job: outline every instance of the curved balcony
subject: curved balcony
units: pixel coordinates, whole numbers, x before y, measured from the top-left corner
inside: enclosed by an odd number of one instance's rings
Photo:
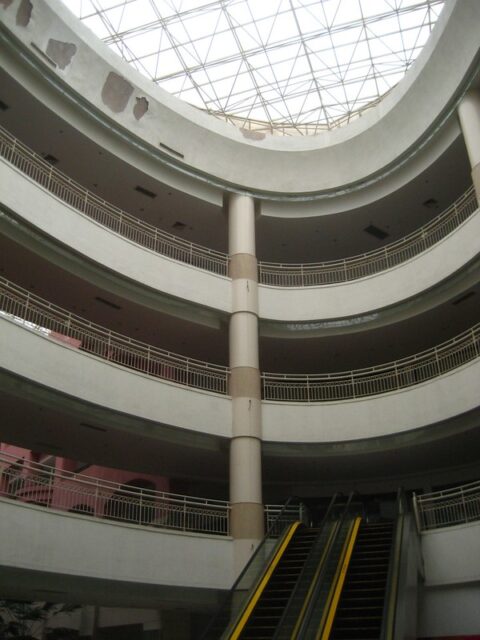
[[[95,324],[65,310],[11,283],[4,278],[0,278],[0,312],[1,316],[54,341],[96,356],[109,362],[129,368],[155,378],[160,378],[177,384],[223,395],[228,394],[229,368],[175,354],[130,338]],[[435,347],[413,355],[377,366],[335,373],[315,374],[296,374],[262,373],[263,400],[278,402],[301,403],[341,402],[354,399],[385,394],[421,384],[459,368],[480,357],[480,323]]]
[[[413,503],[418,531],[425,531],[438,529],[480,521],[480,480],[468,484],[449,489],[413,496]]]
[[[267,287],[261,289],[261,302],[262,316],[274,321],[288,321],[285,310],[293,307],[304,310],[300,321],[320,318],[314,303],[300,291],[310,287],[320,287],[328,298],[328,286],[348,283],[387,272],[419,256],[435,247],[472,217],[477,210],[477,200],[472,186],[464,194],[436,218],[405,237],[380,249],[344,259],[318,263],[290,264],[259,262],[259,283]],[[138,245],[165,257],[223,277],[228,276],[228,255],[185,240],[148,224],[103,200],[68,177],[0,127],[0,155],[8,162],[63,202],[109,230]],[[299,291],[303,304],[285,305],[283,297],[277,299],[276,289],[286,287]],[[327,300],[322,302],[325,317],[344,317],[356,312],[354,308],[340,308]],[[368,313],[371,309],[395,303],[399,300],[383,300],[380,296],[378,301],[372,300],[366,309],[364,304],[358,313]],[[452,271],[459,268],[458,260],[472,258],[469,251],[455,253],[458,258],[453,266],[442,260]],[[223,288],[215,299],[222,299],[221,310],[225,311],[228,305]],[[399,287],[382,284],[381,290],[390,291]],[[406,292],[402,296],[407,298],[420,292]],[[209,289],[204,284],[195,290]],[[424,287],[430,287],[433,283],[425,283]],[[356,299],[350,294],[348,300]],[[367,299],[363,293],[360,298]]]
[[[22,459],[4,452],[0,456],[0,496],[58,511],[80,514],[113,522],[213,535],[228,536],[230,531],[230,503],[226,501],[184,495],[131,486],[86,475],[57,469],[51,466]],[[267,531],[284,506],[268,504],[264,506],[265,524]],[[290,505],[286,513],[293,519],[301,519],[300,505]]]
[[[225,395],[227,391],[228,368],[182,356],[138,341],[107,329],[73,314],[21,288],[11,284],[5,278],[0,278],[0,315],[53,340],[96,356],[113,363],[135,370],[152,377],[159,378],[185,386]]]
[[[185,240],[138,219],[119,208],[107,202],[73,180],[44,160],[41,156],[30,149],[0,126],[0,156],[59,199],[104,227],[141,246],[174,260],[224,276],[228,274],[228,255]]]
[[[460,334],[433,348],[405,358],[377,366],[349,371],[334,373],[310,375],[294,374],[262,373],[262,381],[263,399],[272,401],[317,403],[321,402],[342,401],[387,393],[416,385],[440,376],[480,357],[480,323]]]

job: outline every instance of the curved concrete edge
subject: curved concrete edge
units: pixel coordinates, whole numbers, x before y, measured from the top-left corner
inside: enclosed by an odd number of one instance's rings
[[[213,182],[219,187],[246,189],[268,197],[325,193],[356,185],[361,188],[373,177],[379,177],[425,143],[433,129],[451,114],[456,96],[463,91],[478,60],[479,46],[476,29],[480,15],[480,6],[473,0],[447,4],[429,43],[406,78],[374,109],[348,127],[317,136],[288,139],[271,136],[256,142],[245,139],[240,131],[186,105],[152,85],[103,46],[59,3],[46,3],[39,0],[26,27],[15,24],[16,1],[3,12],[6,27],[24,44],[26,57],[35,57],[68,92],[80,96],[105,118],[133,136],[142,145],[147,144],[163,160],[195,178]],[[49,68],[44,56],[51,39],[75,46],[75,53],[68,64]],[[112,72],[129,89],[130,96],[122,106],[105,99],[103,90]],[[137,121],[133,111],[136,99],[146,97],[149,106],[147,113]],[[172,154],[157,151],[162,145],[174,150]],[[379,138],[388,142],[379,147]]]
[[[356,331],[399,321],[434,307],[454,296],[478,281],[480,269],[478,261],[472,264],[478,256],[478,238],[480,234],[480,208],[452,233],[429,249],[414,258],[395,267],[368,277],[348,282],[318,287],[290,288],[259,286],[259,298],[260,316],[265,324],[261,329],[262,335],[305,336],[305,331],[315,335]],[[288,304],[284,303],[288,295]],[[301,323],[307,324],[303,329]]]
[[[294,425],[295,442],[313,445],[322,443],[327,444],[350,445],[356,441],[366,440],[365,447],[369,448],[369,439],[410,433],[414,439],[424,427],[434,426],[476,409],[480,403],[478,391],[480,387],[480,358],[439,377],[415,386],[380,395],[339,402],[311,403],[285,403],[263,401],[263,440],[271,450],[282,452],[286,450],[283,445],[292,442],[292,425]]]
[[[143,424],[135,433],[160,438],[165,437],[163,428],[167,426],[168,436],[172,438],[170,426],[186,434],[198,433],[207,435],[211,438],[231,438],[231,401],[229,397],[180,386],[127,369],[46,338],[3,317],[0,321],[0,368],[11,375],[32,381],[38,386],[92,405],[141,420]],[[131,429],[128,422],[122,428]]]
[[[51,584],[52,576],[63,577],[56,585],[58,591],[63,591],[64,579],[81,591],[86,586],[110,585],[120,598],[125,596],[125,587],[133,588],[130,604],[152,594],[152,587],[157,588],[157,596],[167,587],[175,591],[169,597],[174,600],[200,589],[217,590],[228,590],[234,582],[233,545],[230,537],[199,535],[111,522],[46,509],[25,503],[0,499],[0,567],[15,572],[27,571],[41,573],[45,585]]]
[[[219,326],[221,316],[228,314],[231,308],[231,287],[229,279],[165,257],[139,245],[107,229],[55,197],[19,171],[4,161],[0,161],[0,205],[8,210],[0,220],[0,226],[11,238],[28,245],[63,267],[77,275],[84,270],[86,278],[102,284],[107,289],[114,289],[138,302],[211,326]],[[47,236],[50,241],[50,249],[39,237],[36,244],[31,232],[5,217],[10,210],[42,236]],[[88,261],[87,265],[75,255],[80,255]],[[52,241],[60,246],[55,250]],[[154,296],[152,292],[157,292],[163,296]],[[72,252],[68,257],[65,250]]]

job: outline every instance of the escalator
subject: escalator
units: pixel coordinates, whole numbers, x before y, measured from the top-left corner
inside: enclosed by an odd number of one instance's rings
[[[401,526],[393,521],[373,521],[361,516],[363,504],[353,501],[353,493],[346,499],[333,498],[321,523],[313,529],[300,522],[290,523],[266,557],[257,553],[239,579],[217,616],[202,637],[203,640],[383,640],[394,638],[394,622],[401,551]],[[255,579],[245,579],[256,562],[258,566]]]
[[[370,640],[379,639],[381,636],[384,606],[394,527],[394,522],[367,523],[361,522],[335,616],[333,625],[329,636],[329,640],[358,640],[365,639]]]
[[[318,534],[318,529],[312,529],[299,525],[296,529],[292,538],[260,596],[252,613],[242,629],[237,629],[237,633],[242,632],[238,637],[247,640],[266,640],[273,637],[291,594],[292,590],[296,584]]]

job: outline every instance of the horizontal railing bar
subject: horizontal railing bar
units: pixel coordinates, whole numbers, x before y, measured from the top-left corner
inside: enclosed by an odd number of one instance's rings
[[[229,258],[226,254],[183,239],[137,218],[94,194],[54,167],[0,126],[0,153],[5,159],[52,193],[100,224],[134,242],[175,260],[224,276],[228,275]],[[406,236],[379,249],[342,259],[315,263],[280,263],[259,261],[259,280],[261,284],[283,287],[297,287],[320,286],[354,280],[380,272],[397,265],[423,252],[451,233],[477,210],[477,203],[474,188],[472,186],[449,207],[435,218]]]

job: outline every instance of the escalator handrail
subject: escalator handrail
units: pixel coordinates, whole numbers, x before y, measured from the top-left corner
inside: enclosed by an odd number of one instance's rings
[[[239,575],[228,592],[223,599],[217,612],[210,621],[208,625],[201,636],[201,640],[208,638],[208,634],[215,624],[222,611],[229,601],[238,586],[266,543],[271,537],[281,519],[290,505],[295,500],[299,499],[295,496],[289,496],[285,502],[281,510],[271,524],[264,537]],[[263,572],[259,578],[259,581],[263,575]]]
[[[292,523],[282,538],[281,544],[277,545],[277,549],[273,557],[262,574],[259,580],[255,586],[251,591],[250,597],[237,618],[228,637],[229,640],[238,640],[252,613],[256,605],[267,585],[275,569],[278,565],[284,553],[285,552],[301,522]]]
[[[320,537],[329,520],[332,511],[336,501],[339,496],[338,492],[332,496],[326,512],[320,524],[319,531],[315,543],[313,544],[309,554],[295,586],[291,593],[279,622],[277,629],[273,637],[274,640],[277,638],[278,634],[281,630],[284,623],[290,607],[295,597],[303,576],[304,576],[309,562],[310,556],[313,552]]]
[[[384,602],[380,640],[393,640],[394,634],[396,611],[400,574],[400,569],[401,555],[403,544],[405,522],[406,502],[405,495],[403,489],[399,488],[397,493],[396,510],[395,533],[390,556],[387,577],[387,589]]]
[[[316,605],[316,603],[331,553],[345,520],[348,515],[351,502],[356,493],[353,490],[349,495],[342,513],[338,521],[338,526],[330,546],[329,552],[325,558],[321,570],[315,578],[315,582],[311,585],[313,587],[309,596],[309,601],[304,611],[302,620],[299,620],[292,636],[292,640],[296,638],[301,638],[303,634],[306,630]]]
[[[345,541],[340,560],[338,564],[337,569],[328,600],[328,610],[327,617],[323,625],[317,631],[316,638],[323,640],[328,640],[335,618],[336,612],[340,599],[345,581],[346,576],[358,533],[359,528],[362,518],[357,516],[351,525],[349,533]]]

